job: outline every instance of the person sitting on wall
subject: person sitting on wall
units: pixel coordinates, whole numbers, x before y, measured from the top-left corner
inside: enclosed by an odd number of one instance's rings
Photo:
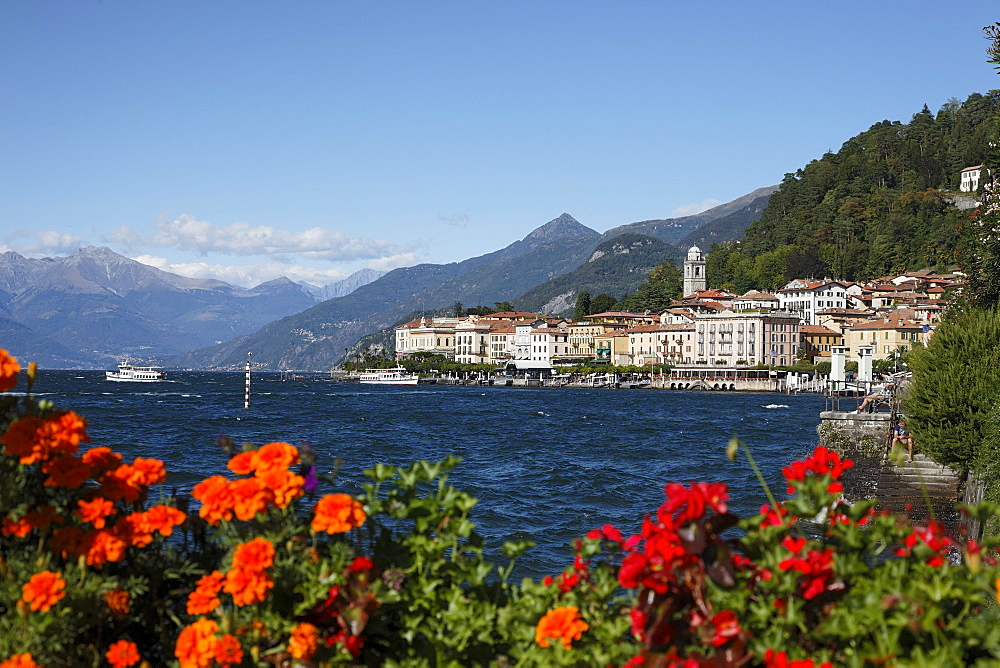
[[[892,450],[898,444],[907,446],[909,463],[913,461],[913,440],[911,434],[906,430],[904,420],[900,418],[894,428],[894,433],[891,445]]]
[[[880,384],[873,387],[871,393],[865,396],[863,402],[856,411],[852,412],[856,414],[868,412],[874,412],[876,406],[879,402],[886,401],[890,399],[895,388],[895,382],[890,379]]]

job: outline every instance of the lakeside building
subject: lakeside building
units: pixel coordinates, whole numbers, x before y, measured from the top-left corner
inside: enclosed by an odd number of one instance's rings
[[[801,318],[796,314],[782,311],[762,312],[735,312],[727,310],[717,314],[699,317],[696,326],[696,344],[695,361],[710,364],[724,364],[729,366],[766,364],[785,366],[795,363],[799,342]]]
[[[515,359],[514,354],[514,339],[516,332],[516,328],[512,322],[509,325],[496,329],[490,331],[490,356],[489,363],[496,365],[503,364],[510,360]]]
[[[570,356],[569,333],[564,322],[562,326],[545,326],[534,329],[530,332],[530,347],[529,360],[535,362],[543,362],[550,364],[555,360]]]
[[[597,358],[596,341],[595,336],[626,329],[629,325],[619,322],[592,322],[588,320],[568,324],[569,343],[572,357],[577,357],[584,361]]]
[[[455,359],[455,330],[461,318],[434,317],[429,319],[422,317],[396,328],[395,335],[396,358],[407,358],[416,353],[429,353],[442,355],[448,359]]]
[[[693,359],[694,335],[695,327],[694,323],[685,323],[681,324],[664,324],[639,326],[628,329],[624,333],[628,335],[628,356],[630,360],[627,364],[638,366],[668,364],[692,363]]]

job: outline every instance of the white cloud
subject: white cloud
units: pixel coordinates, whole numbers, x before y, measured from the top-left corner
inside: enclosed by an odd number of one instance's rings
[[[5,250],[12,250],[26,257],[35,258],[68,255],[74,252],[87,243],[87,238],[63,232],[51,231],[38,231],[18,230],[4,237],[5,244],[1,247]]]
[[[111,237],[114,242],[128,248],[172,248],[204,255],[212,253],[230,255],[266,255],[280,260],[294,255],[309,260],[342,261],[381,259],[406,252],[410,249],[385,240],[347,235],[342,232],[317,227],[302,231],[294,232],[264,225],[256,226],[243,222],[222,226],[199,220],[187,213],[172,220],[157,221],[151,234],[136,233],[128,225],[116,229]]]
[[[136,261],[169,272],[190,278],[220,280],[235,285],[246,287],[253,287],[267,281],[284,276],[295,282],[307,282],[320,287],[346,278],[352,272],[339,269],[318,269],[313,267],[275,262],[243,265],[229,265],[198,262],[176,263],[162,257],[150,255],[139,255],[131,258]]]
[[[694,215],[700,213],[723,203],[722,201],[710,198],[708,198],[699,203],[688,204],[682,205],[676,208],[671,212],[670,217],[673,218]]]

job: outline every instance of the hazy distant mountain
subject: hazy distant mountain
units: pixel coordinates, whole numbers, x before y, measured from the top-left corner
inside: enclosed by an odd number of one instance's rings
[[[595,248],[585,262],[574,270],[539,285],[514,301],[514,306],[519,310],[556,315],[571,313],[575,306],[577,294],[582,290],[587,290],[593,296],[603,293],[620,298],[624,294],[635,292],[646,280],[650,271],[663,262],[671,260],[680,266],[684,253],[676,247],[649,236],[628,233],[605,241]]]
[[[566,213],[535,230],[523,239],[492,253],[445,265],[427,264],[397,269],[343,297],[328,300],[305,311],[270,324],[258,332],[220,345],[178,356],[171,362],[177,366],[199,368],[240,368],[249,350],[255,362],[272,369],[284,368],[321,370],[330,368],[360,337],[390,326],[406,313],[419,309],[432,310],[450,306],[457,300],[469,305],[489,305],[521,295],[540,283],[573,269],[586,259],[601,238],[599,233],[581,224]]]
[[[158,359],[260,329],[264,324],[316,304],[315,298],[287,278],[276,279],[248,290],[215,280],[189,279],[138,263],[102,247],[86,247],[65,258],[30,259],[10,251],[0,256],[0,314],[8,320],[1,327],[16,343],[2,343],[11,353],[30,361],[48,361],[73,368],[104,366],[123,356],[138,360]]]
[[[764,198],[764,205],[771,195],[778,190],[779,186],[771,186],[755,190],[749,194],[694,215],[677,218],[642,221],[612,228],[603,235],[606,239],[625,233],[634,233],[647,235],[673,245],[683,246],[685,238],[689,237],[695,231],[715,221],[735,213],[752,205],[757,200]],[[742,238],[742,229],[739,233],[735,238]]]
[[[347,295],[362,286],[372,282],[387,273],[368,268],[364,268],[353,273],[343,280],[318,287],[303,282],[299,284],[318,300],[322,301]]]

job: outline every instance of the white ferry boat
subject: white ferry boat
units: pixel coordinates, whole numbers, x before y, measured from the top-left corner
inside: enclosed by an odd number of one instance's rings
[[[166,379],[166,372],[157,367],[147,366],[135,366],[123,361],[118,366],[118,371],[106,371],[106,379],[113,381],[146,382],[152,382],[161,381]]]
[[[415,374],[411,374],[401,367],[387,369],[368,369],[360,374],[360,383],[369,384],[416,385],[419,377]]]

